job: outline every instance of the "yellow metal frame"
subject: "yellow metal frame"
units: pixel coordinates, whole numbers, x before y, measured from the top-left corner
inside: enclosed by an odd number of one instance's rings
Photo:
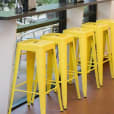
[[[15,91],[19,92],[23,92],[27,93],[27,100],[28,106],[30,106],[32,97],[32,94],[36,94],[39,95],[40,101],[40,106],[41,114],[46,114],[46,94],[50,93],[50,91],[55,90],[56,90],[58,94],[58,98],[60,106],[60,110],[63,111],[62,103],[61,99],[59,83],[59,76],[57,66],[56,56],[55,49],[55,43],[51,41],[40,40],[32,39],[33,40],[29,40],[23,41],[17,44],[16,56],[15,63],[14,77],[13,78],[12,91],[10,103],[9,110],[8,114],[11,114],[11,112],[13,101]],[[53,61],[54,65],[55,79],[56,84],[55,88],[51,89],[47,91],[46,90],[46,66],[45,68],[46,62],[45,58],[46,53],[50,52],[51,50],[52,56],[51,60]],[[16,87],[16,82],[18,71],[20,58],[21,52],[22,50],[27,51],[27,81],[17,85]],[[36,62],[38,67],[37,68],[37,73],[35,82],[37,81],[38,86],[39,90],[39,93],[35,91],[33,91],[33,86],[34,80],[33,75],[34,77],[34,62],[36,56]],[[21,90],[15,88],[18,87],[19,87],[26,83],[27,85],[27,90]]]
[[[95,69],[96,79],[97,88],[100,88],[99,81],[98,73],[97,68],[96,53],[95,44],[95,40],[94,36],[95,38],[94,32],[93,30],[84,28],[69,28],[71,29],[64,30],[64,34],[71,35],[74,37],[76,44],[78,39],[79,41],[79,47],[78,58],[80,58],[81,67],[81,72],[78,73],[82,74],[82,88],[84,97],[87,97],[87,76],[88,72],[89,72]],[[92,67],[87,67],[91,65],[90,63],[89,65],[88,59],[91,55],[92,59],[93,61],[94,59],[94,69],[89,69]],[[92,49],[91,52],[92,50],[92,54],[89,54],[90,49]],[[72,63],[70,63],[70,66],[72,66]],[[80,54],[80,57],[79,56]],[[71,70],[72,72],[72,69]]]
[[[64,109],[67,109],[67,82],[69,81],[73,81],[71,80],[75,79],[76,88],[78,99],[80,99],[79,80],[78,82],[77,67],[76,61],[75,50],[75,42],[73,37],[71,36],[73,35],[68,35],[57,33],[49,33],[51,34],[43,35],[41,38],[41,39],[50,41],[54,41],[56,44],[57,47],[58,45],[59,54],[58,52],[59,58],[59,68],[61,79],[61,80],[62,96]],[[72,79],[68,80],[67,79],[67,48],[68,44],[71,52],[70,54],[71,56],[71,61],[73,61],[73,69],[77,72],[74,72],[74,77]],[[52,64],[48,58],[48,62],[49,64],[47,64],[51,67],[52,66],[51,63]],[[53,72],[52,71],[48,69],[48,72],[49,74]],[[49,89],[50,87],[51,86],[46,87]],[[50,78],[51,80],[51,77]]]
[[[88,29],[93,29],[95,33],[96,47],[97,51],[98,67],[99,77],[100,85],[103,86],[103,63],[107,62],[108,60],[110,63],[111,75],[112,73],[112,63],[111,52],[109,40],[109,26],[106,24],[100,23],[88,22],[90,23],[86,23],[81,26]],[[108,47],[107,53],[108,51],[107,57],[104,56],[105,48],[105,47],[107,43],[107,49]],[[104,58],[106,58],[108,59],[104,61]]]
[[[97,20],[97,23],[107,24],[109,26],[111,34],[111,42],[110,45],[111,43],[110,47],[111,46],[112,60],[112,78],[114,78],[114,19],[100,19],[102,20]]]

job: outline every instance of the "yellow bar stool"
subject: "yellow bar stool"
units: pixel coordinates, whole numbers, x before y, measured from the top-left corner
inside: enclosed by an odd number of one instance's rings
[[[86,97],[87,97],[87,74],[93,70],[95,70],[96,78],[96,79],[97,88],[100,88],[99,84],[99,80],[97,68],[96,54],[95,45],[94,31],[92,30],[90,30],[82,28],[69,28],[71,29],[64,30],[64,34],[69,34],[74,36],[76,42],[77,41],[79,40],[79,52],[81,67],[81,72],[80,72],[82,75],[82,86],[83,96]],[[88,52],[90,47],[91,47],[91,57],[94,63],[93,68],[94,69],[89,70],[91,69],[87,69],[91,66],[88,67],[89,63],[88,60],[89,62],[89,57],[90,55],[87,55],[90,53]]]
[[[58,33],[49,33],[51,34],[43,35],[41,38],[41,39],[50,41],[54,41],[55,42],[57,47],[58,47],[59,63],[59,67],[61,79],[61,80],[62,96],[64,109],[67,109],[67,81],[70,81],[68,80],[67,79],[67,47],[68,45],[71,49],[71,52],[73,64],[73,69],[75,69],[75,71],[73,75],[73,78],[71,80],[75,79],[76,88],[77,94],[78,99],[80,99],[80,95],[79,84],[77,72],[76,58],[75,53],[75,47],[74,38],[72,36],[68,35],[66,35]],[[49,70],[48,75],[49,75],[52,76],[49,74],[53,72]],[[48,63],[50,63],[50,61],[48,58]],[[48,89],[51,87],[49,86],[46,88]],[[50,79],[52,78],[51,76]]]
[[[97,23],[108,24],[110,28],[111,34],[111,46],[112,60],[112,78],[114,78],[114,19],[103,19],[101,20],[97,20]]]
[[[60,106],[60,110],[63,111],[62,103],[61,99],[59,83],[59,75],[57,67],[56,55],[55,50],[55,43],[51,41],[39,40],[33,39],[31,40],[23,41],[17,44],[16,55],[15,63],[14,74],[12,88],[10,104],[9,110],[8,114],[11,114],[11,111],[14,97],[14,93],[17,92],[23,92],[27,93],[27,101],[29,104],[27,105],[30,105],[31,101],[32,94],[36,94],[39,95],[40,102],[40,106],[41,114],[46,114],[46,93],[47,95],[50,91],[55,90],[57,91],[58,95],[59,102]],[[24,51],[23,50],[27,52],[27,86],[27,90],[21,90],[17,87],[19,87],[23,84],[18,84],[17,86],[16,81],[18,72],[19,64],[20,59],[21,51]],[[47,91],[46,90],[46,58],[46,54],[48,54],[50,53],[52,54],[51,58],[51,62],[52,60],[54,66],[53,66],[55,73],[55,80],[50,80],[50,84],[55,85],[55,88],[51,89]],[[33,82],[34,76],[33,78],[34,61],[36,58],[37,70],[37,80],[39,91],[40,92],[33,92],[32,88],[33,86]]]
[[[107,24],[95,23],[89,22],[91,23],[86,23],[82,25],[84,27],[90,29],[94,29],[96,37],[97,54],[98,62],[98,67],[99,77],[100,85],[103,86],[103,63],[105,63],[109,61],[110,63],[110,67],[111,73],[112,75],[112,63],[111,52],[109,38],[109,26]],[[108,54],[106,56],[104,55],[105,49],[106,43],[107,45],[107,52]]]

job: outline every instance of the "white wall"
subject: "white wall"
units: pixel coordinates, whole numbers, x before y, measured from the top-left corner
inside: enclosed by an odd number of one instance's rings
[[[7,114],[8,112],[9,102],[8,102],[10,97],[11,87],[12,80],[13,76],[12,71],[13,73],[13,66],[14,66],[13,64],[15,55],[14,52],[15,54],[16,42],[16,20],[10,20],[8,21],[0,21],[0,114]]]
[[[68,9],[67,12],[67,28],[76,27],[82,26],[81,25],[83,21],[84,7],[80,7],[78,8]]]
[[[98,4],[97,13],[97,19],[107,19],[105,18],[110,19],[114,19],[114,1],[111,1],[107,2]]]

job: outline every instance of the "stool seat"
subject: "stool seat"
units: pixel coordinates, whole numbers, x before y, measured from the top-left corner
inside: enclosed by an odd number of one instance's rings
[[[32,51],[36,51],[38,47],[39,49],[40,47],[44,50],[50,50],[54,45],[55,47],[55,43],[52,41],[48,41],[44,40],[40,41],[42,40],[32,39],[28,41],[26,40],[21,42],[16,45],[18,45],[20,49]]]
[[[55,42],[57,44],[63,41],[65,43],[69,43],[73,41],[74,40],[72,36],[73,35],[68,35],[57,33],[51,33],[44,35],[40,38],[43,40],[47,39],[45,40],[51,40]]]
[[[89,29],[92,28],[90,29],[94,29],[95,32],[96,30],[97,29],[102,29],[102,31],[104,31],[108,29],[109,29],[109,25],[107,24],[97,23],[93,22],[89,22],[81,25],[83,26],[81,27],[87,27],[85,28],[89,27]]]
[[[87,38],[92,35],[93,35],[94,30],[89,30],[85,28],[78,28],[74,27],[76,28],[70,28],[63,31],[65,35],[65,33],[70,33],[71,36],[71,34],[74,35],[74,37],[79,38]],[[80,35],[83,36],[81,35],[86,35],[88,37],[79,37]]]
[[[99,23],[104,24],[102,23],[106,24],[109,24],[114,23],[114,19],[101,19],[96,21],[98,22],[96,23]]]

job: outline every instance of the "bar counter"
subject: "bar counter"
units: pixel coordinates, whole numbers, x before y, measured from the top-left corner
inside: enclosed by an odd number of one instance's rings
[[[87,1],[82,3],[66,4],[64,3],[60,4],[56,4],[43,6],[37,7],[35,11],[31,11],[25,12],[18,14],[15,13],[15,9],[12,9],[8,11],[0,11],[0,114],[7,114],[8,112],[9,103],[11,88],[13,76],[15,54],[16,44],[16,27],[17,29],[16,19],[28,16],[36,15],[45,13],[56,12],[64,11],[65,10],[70,11],[68,14],[72,13],[75,17],[73,22],[71,23],[75,23],[77,18],[78,18],[78,16],[77,14],[81,11],[79,11],[81,7],[87,6],[90,5],[98,4],[99,5],[105,3],[105,4],[110,3],[110,5],[112,0],[102,0],[98,1],[92,0],[85,0]],[[79,7],[79,9],[75,14],[75,10],[72,11],[71,9],[76,9],[74,8],[78,9]],[[70,19],[71,22],[72,18],[72,16],[71,18],[69,14]],[[82,15],[83,14],[79,15],[82,16]],[[69,21],[69,20],[67,21],[68,23]],[[73,25],[76,26],[75,24]],[[107,8],[106,10],[108,10]],[[109,12],[110,14],[110,11]],[[69,25],[68,26],[69,28]]]
[[[17,14],[16,15],[15,9],[14,9],[7,11],[0,11],[0,20],[7,20],[16,19],[28,16],[37,15],[45,13],[56,12],[58,12],[70,9],[75,8],[86,6],[91,5],[102,3],[111,1],[113,0],[86,0],[86,1],[79,3],[68,3],[70,4],[63,3],[59,4],[58,2],[58,4],[54,4],[42,6],[37,7],[35,11],[21,12],[23,13]]]

